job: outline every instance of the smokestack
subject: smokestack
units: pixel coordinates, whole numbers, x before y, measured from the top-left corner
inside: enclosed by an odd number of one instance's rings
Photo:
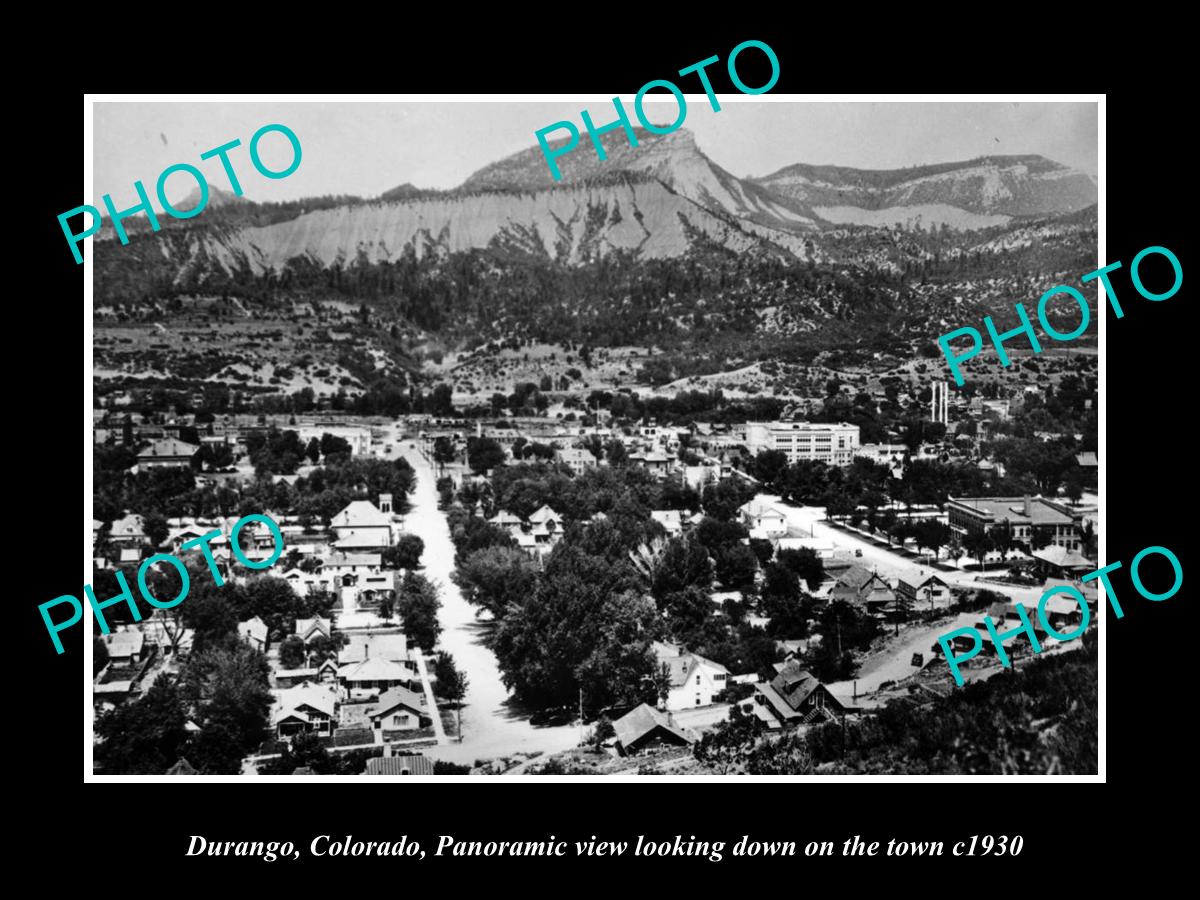
[[[1024,515],[1029,516],[1031,515],[1031,499],[1030,495],[1024,495]]]

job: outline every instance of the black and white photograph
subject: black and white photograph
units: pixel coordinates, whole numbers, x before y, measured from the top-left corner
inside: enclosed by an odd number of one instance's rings
[[[93,192],[63,225],[62,256],[88,283],[91,572],[87,590],[43,610],[47,646],[84,635],[86,781],[419,778],[703,779],[766,776],[865,780],[1037,776],[1102,781],[1102,628],[1119,627],[1104,595],[1100,322],[1109,307],[1095,273],[1103,264],[1103,108],[1097,97],[824,99],[720,90],[718,103],[689,82],[684,95],[458,97],[94,98],[85,164]],[[1167,291],[1173,256],[1140,263],[1147,291]],[[1124,305],[1146,304],[1129,284],[1130,257],[1111,277]]]

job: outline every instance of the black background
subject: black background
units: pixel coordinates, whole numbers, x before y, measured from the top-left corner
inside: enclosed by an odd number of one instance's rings
[[[1194,177],[1179,128],[1191,106],[1164,68],[1179,58],[1156,43],[1131,50],[1132,34],[1095,39],[1039,13],[1039,36],[1009,32],[997,19],[951,40],[920,25],[861,34],[854,19],[817,25],[807,15],[786,29],[720,18],[700,37],[610,20],[586,33],[551,16],[545,36],[516,41],[503,31],[470,40],[397,23],[323,44],[275,29],[266,38],[206,32],[196,66],[157,64],[95,70],[87,86],[94,91],[597,92],[630,98],[643,83],[717,53],[723,62],[709,70],[717,93],[732,91],[722,65],[730,48],[751,37],[769,42],[780,60],[782,77],[771,93],[868,91],[961,92],[1107,91],[1107,254],[1126,263],[1113,280],[1127,315],[1119,321],[1107,312],[1106,472],[1107,560],[1126,563],[1113,579],[1127,616],[1107,619],[1107,784],[1006,783],[658,782],[589,784],[481,779],[459,784],[82,784],[82,628],[66,639],[67,653],[56,657],[36,608],[45,599],[80,591],[80,495],[74,472],[91,439],[78,396],[82,364],[71,360],[85,342],[81,294],[84,267],[75,265],[55,217],[83,202],[79,169],[84,97],[75,84],[43,85],[24,113],[38,140],[27,145],[29,177],[18,179],[20,231],[8,240],[9,270],[30,273],[9,299],[14,312],[9,348],[11,420],[23,427],[10,437],[9,482],[16,485],[9,533],[10,649],[20,648],[24,663],[9,667],[15,711],[7,737],[19,758],[13,792],[33,796],[17,812],[36,855],[68,864],[79,856],[93,879],[115,869],[137,873],[129,887],[151,892],[226,874],[279,888],[333,884],[355,891],[377,884],[360,878],[393,872],[413,888],[455,891],[499,873],[520,875],[496,889],[552,893],[635,890],[649,884],[606,879],[629,867],[670,887],[686,881],[713,887],[728,878],[764,892],[810,887],[837,872],[837,889],[852,891],[861,878],[911,890],[1009,891],[1072,878],[1078,866],[1131,856],[1170,858],[1179,834],[1165,817],[1190,778],[1190,690],[1185,668],[1195,634],[1185,617],[1187,587],[1169,601],[1154,604],[1133,594],[1127,563],[1141,548],[1158,543],[1174,550],[1188,573],[1189,522],[1184,522],[1192,482],[1191,337],[1185,317],[1187,287],[1161,304],[1140,299],[1128,282],[1128,261],[1146,245],[1169,246],[1188,270],[1182,225],[1194,212]],[[1022,834],[1026,845],[1019,859],[733,859],[487,859],[257,861],[184,856],[190,834],[221,840],[290,840],[304,848],[318,833],[377,840],[417,839],[429,851],[442,833],[464,840],[541,840],[553,833],[561,839],[670,840],[677,834],[731,843],[745,834],[761,840],[964,840],[975,834]],[[739,73],[750,86],[764,83],[768,73],[751,50],[739,57]],[[809,882],[752,881],[766,866]],[[1162,584],[1148,565],[1143,576],[1151,587]],[[1104,59],[1099,72],[1086,69],[1086,59]],[[688,114],[716,115],[703,105]]]

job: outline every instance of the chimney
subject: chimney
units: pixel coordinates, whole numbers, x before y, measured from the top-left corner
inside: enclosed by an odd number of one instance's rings
[[[1024,516],[1031,516],[1031,499],[1030,495],[1024,495]]]

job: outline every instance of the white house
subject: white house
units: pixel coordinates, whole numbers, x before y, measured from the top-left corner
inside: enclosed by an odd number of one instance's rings
[[[255,649],[265,652],[268,644],[268,627],[260,617],[256,616],[247,621],[239,623],[237,630],[240,636]]]
[[[678,710],[713,704],[715,695],[727,687],[729,671],[722,665],[684,650],[680,645],[663,642],[653,642],[652,649],[659,665],[668,667],[670,686],[665,705],[666,710]]]
[[[380,494],[382,510],[369,501],[364,500],[352,502],[331,519],[330,527],[335,536],[334,545],[340,550],[348,551],[377,549],[387,547],[393,543],[391,505],[391,494]]]
[[[787,534],[787,519],[783,512],[758,497],[756,497],[739,508],[742,521],[755,537],[773,538],[782,537]]]

